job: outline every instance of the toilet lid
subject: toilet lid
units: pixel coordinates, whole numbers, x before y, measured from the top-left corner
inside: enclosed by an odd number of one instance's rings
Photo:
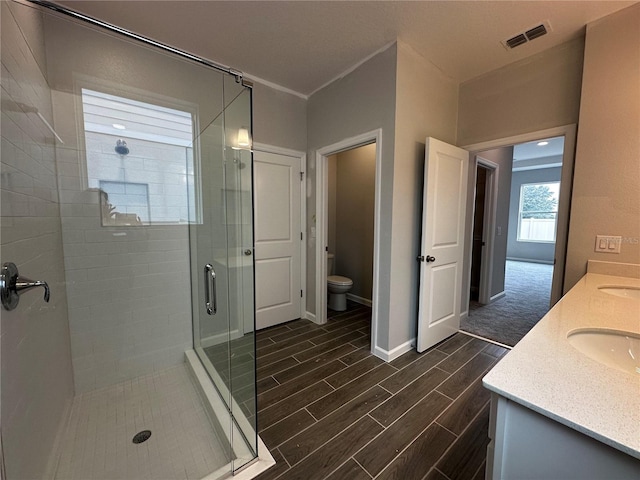
[[[343,276],[333,275],[327,277],[327,282],[336,285],[352,285],[353,281],[349,278]]]

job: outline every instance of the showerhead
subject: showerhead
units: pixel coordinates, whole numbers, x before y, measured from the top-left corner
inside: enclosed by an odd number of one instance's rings
[[[115,152],[119,154],[120,155],[128,155],[130,151],[125,140],[121,139],[118,139],[116,143],[115,150]]]

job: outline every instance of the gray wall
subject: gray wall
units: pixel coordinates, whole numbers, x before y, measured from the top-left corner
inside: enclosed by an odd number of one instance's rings
[[[307,147],[307,102],[304,98],[286,92],[280,91],[255,81],[253,91],[253,139],[257,142],[269,145],[301,151],[305,151]]]
[[[527,242],[517,241],[517,230],[520,194],[520,188],[522,184],[560,181],[561,177],[561,167],[555,167],[532,170],[516,171],[512,175],[509,216],[509,226],[507,250],[507,256],[509,259],[530,261],[544,263],[553,263],[555,256],[555,243]]]
[[[51,303],[44,303],[42,289],[24,293],[17,308],[10,312],[2,310],[1,351],[2,355],[1,407],[3,446],[8,478],[22,479],[51,478],[53,465],[48,465],[56,436],[64,421],[74,393],[67,312],[60,211],[57,188],[54,138],[34,112],[22,110],[18,103],[37,110],[53,125],[51,95],[47,81],[44,42],[42,35],[42,17],[34,10],[15,3],[1,2],[2,60],[2,162],[0,167],[2,187],[2,262],[14,262],[22,275],[35,280],[47,281],[51,289]]]
[[[390,281],[391,217],[393,186],[393,165],[395,126],[395,97],[397,49],[395,45],[368,60],[355,70],[312,95],[308,102],[308,126],[307,237],[309,241],[307,245],[307,310],[315,314],[315,277],[316,273],[315,240],[310,235],[310,228],[315,225],[316,194],[315,187],[316,175],[315,150],[359,134],[381,128],[382,132],[381,201],[380,223],[382,235],[380,241],[381,261],[379,267],[379,282],[381,295],[377,300],[382,312],[388,312],[389,308]],[[388,326],[380,331],[380,344],[388,345]],[[388,313],[383,316],[388,319]]]
[[[415,337],[417,325],[418,281],[418,265],[415,259],[420,247],[420,228],[422,205],[422,176],[424,161],[424,142],[428,135],[455,144],[457,104],[457,84],[410,48],[400,42],[372,58],[352,72],[316,93],[309,99],[308,110],[309,170],[309,186],[315,184],[315,150],[352,136],[382,127],[382,163],[380,171],[380,213],[378,218],[380,233],[379,245],[380,251],[377,304],[379,314],[376,350],[385,355],[397,348],[406,348]],[[309,293],[307,307],[310,312],[315,308],[315,244],[312,238],[309,243],[307,284]],[[315,192],[310,192],[307,212],[311,227],[315,214]]]
[[[392,235],[392,245],[389,322],[389,351],[399,347],[405,347],[416,337],[417,329],[419,282],[419,264],[415,259],[420,254],[423,190],[424,153],[426,137],[430,136],[455,145],[457,114],[458,86],[456,82],[442,74],[440,70],[406,44],[398,41],[398,50],[395,119],[395,149],[394,153],[392,231],[383,231],[383,235]]]
[[[459,93],[460,97],[458,116],[458,145],[466,145],[564,125],[577,123],[580,106],[580,97],[584,44],[584,38],[579,38],[491,72],[461,84]]]
[[[637,4],[591,24],[587,28],[582,97],[576,155],[565,279],[565,290],[571,288],[585,272],[588,259],[639,264],[640,258],[640,9]],[[594,252],[595,238],[598,234],[623,236],[620,255]]]
[[[338,153],[336,162],[335,237],[335,273],[353,279],[353,287],[349,293],[367,300],[372,300],[374,228],[375,170],[376,145],[373,144]]]
[[[504,291],[504,280],[507,252],[507,240],[509,228],[509,208],[513,155],[513,146],[479,152],[479,156],[498,165],[498,192],[496,216],[496,232],[485,232],[485,238],[493,234],[494,247],[493,268],[490,296],[498,295]],[[466,276],[463,290],[461,311],[467,311],[469,302],[469,291],[467,287],[470,280],[473,213],[474,209],[474,195],[470,194],[467,199],[467,225],[465,237],[465,252],[464,269]],[[469,168],[469,178],[470,192],[474,192],[475,180],[474,168]],[[497,233],[500,228],[500,234]]]

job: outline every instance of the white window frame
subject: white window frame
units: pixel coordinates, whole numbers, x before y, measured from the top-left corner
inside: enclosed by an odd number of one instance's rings
[[[538,182],[524,183],[520,185],[517,225],[517,234],[516,241],[523,243],[539,243],[552,244],[556,243],[557,235],[558,209],[559,197],[556,206],[556,210],[547,212],[525,212],[528,213],[551,213],[555,215],[554,219],[553,238],[552,240],[539,240],[522,238],[521,232],[523,209],[522,211],[523,203],[523,196],[525,187],[535,186],[558,185],[558,191],[559,193],[561,181],[548,181],[546,182]]]
[[[73,89],[74,95],[74,108],[77,120],[76,127],[78,139],[78,149],[81,185],[84,190],[88,189],[88,170],[85,147],[84,113],[83,109],[82,90],[85,89],[134,100],[190,113],[194,135],[194,140],[192,146],[194,175],[196,179],[202,179],[201,172],[199,109],[198,105],[188,102],[129,86],[124,87],[118,83],[79,73],[73,73],[74,85]],[[196,180],[194,186],[195,218],[187,222],[193,224],[202,224],[203,220],[202,188],[200,180]],[[186,224],[170,222],[151,222],[142,226],[178,226]]]

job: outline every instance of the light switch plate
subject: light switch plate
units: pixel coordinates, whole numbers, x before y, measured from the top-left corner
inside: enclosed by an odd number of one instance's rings
[[[595,252],[606,253],[612,253],[619,254],[621,249],[622,237],[618,236],[596,235]]]

